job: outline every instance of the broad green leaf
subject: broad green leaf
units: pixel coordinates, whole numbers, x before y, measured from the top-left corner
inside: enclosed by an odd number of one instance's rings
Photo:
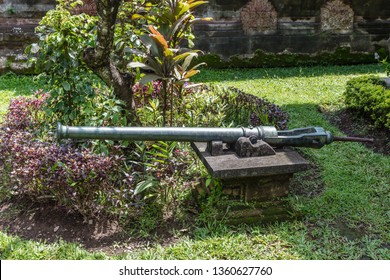
[[[175,56],[174,59],[177,63],[178,62],[185,59],[189,54],[190,56],[190,52],[186,52]]]
[[[185,13],[189,11],[190,7],[191,6],[187,3],[183,2],[179,2],[174,12],[176,17],[179,17]]]
[[[168,37],[170,40],[175,37],[177,39],[179,39],[179,33],[183,33],[182,34],[184,33],[179,31],[181,31],[184,29],[186,29],[186,23],[189,22],[192,16],[191,14],[187,14],[182,16],[171,25],[173,26],[169,29],[168,36]]]
[[[149,103],[151,107],[154,111],[158,111],[157,110],[159,106],[159,103],[157,98],[156,102],[152,100],[149,101]]]
[[[191,63],[193,59],[194,58],[198,56],[199,55],[195,52],[191,52],[185,59],[182,66],[185,71],[189,66]]]
[[[148,50],[149,48],[150,53],[154,56],[160,56],[161,54],[160,48],[159,48],[157,44],[149,35],[145,34],[139,37],[141,41]]]
[[[143,181],[142,181],[139,183],[137,185],[134,191],[134,195],[136,195],[140,194],[145,191],[156,186],[158,183],[158,181],[157,180],[153,178],[154,179],[150,179]]]
[[[158,153],[153,156],[164,158],[169,158],[169,156],[165,154],[159,153]]]
[[[138,14],[134,14],[132,17],[132,20],[144,19],[145,17],[142,15]]]
[[[65,82],[62,82],[62,85],[65,90],[66,91],[70,91],[71,86],[70,85],[67,81],[63,81]]]
[[[209,2],[207,1],[188,1],[188,2],[190,5],[190,9],[193,9],[203,4],[207,4]]]
[[[161,79],[161,77],[155,74],[147,74],[141,78],[139,82],[140,82],[141,85],[144,85],[148,83],[156,80]]]
[[[140,68],[145,69],[152,70],[154,69],[149,66],[143,63],[139,62],[133,62],[135,61],[128,63],[127,66],[129,68]]]
[[[201,63],[200,63],[196,65],[191,68],[192,70],[196,69],[201,66],[206,65],[207,65],[207,63],[203,62]]]
[[[33,43],[31,46],[31,50],[30,48],[31,53],[35,54],[39,52],[40,48],[38,44],[37,43]]]
[[[145,53],[139,50],[133,48],[127,47],[124,48],[124,53],[134,54],[141,57],[145,57],[146,56]]]
[[[173,49],[168,48],[164,50],[164,56],[167,57],[172,57],[174,54],[172,50]]]

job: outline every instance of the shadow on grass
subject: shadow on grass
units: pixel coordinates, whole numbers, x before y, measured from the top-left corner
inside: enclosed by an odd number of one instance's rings
[[[267,78],[268,79],[279,79],[297,77],[313,77],[333,75],[350,75],[373,74],[378,74],[384,73],[384,68],[376,64],[371,64],[367,65],[337,66],[324,66],[302,67],[280,68],[253,68],[231,69],[203,69],[199,75],[194,77],[193,81],[208,83],[214,82],[247,80]]]

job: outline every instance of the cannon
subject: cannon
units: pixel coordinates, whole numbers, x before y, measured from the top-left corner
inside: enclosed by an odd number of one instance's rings
[[[278,131],[274,126],[266,126],[230,128],[180,127],[99,127],[65,126],[58,122],[56,134],[59,141],[62,139],[87,139],[141,141],[168,141],[191,142],[207,142],[207,149],[212,156],[221,155],[226,149],[230,150],[234,150],[239,157],[267,156],[275,154],[275,148],[287,146],[297,147],[320,148],[335,141],[372,142],[372,139],[351,137],[335,137],[328,131],[320,127],[309,127]]]

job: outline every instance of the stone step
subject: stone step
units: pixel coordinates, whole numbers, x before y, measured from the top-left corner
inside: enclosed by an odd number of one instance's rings
[[[379,21],[375,22],[358,22],[356,25],[357,28],[366,30],[369,33],[374,35],[381,34],[386,34],[387,36],[390,35],[390,21]]]
[[[18,33],[22,32],[27,33],[34,33],[35,27],[39,25],[40,19],[20,18],[1,18],[0,16],[0,32],[3,33]]]

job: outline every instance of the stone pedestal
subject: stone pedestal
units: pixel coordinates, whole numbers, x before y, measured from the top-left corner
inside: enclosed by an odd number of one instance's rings
[[[249,157],[241,158],[231,151],[227,151],[222,155],[212,157],[206,149],[207,143],[193,143],[192,146],[210,174],[215,178],[221,179],[223,188],[223,192],[228,198],[225,205],[221,205],[221,215],[225,218],[227,222],[232,224],[243,223],[260,223],[277,221],[291,219],[295,216],[286,197],[288,196],[289,182],[295,172],[303,171],[308,169],[309,163],[296,152],[291,149],[286,149],[276,150],[276,155],[257,157]]]

